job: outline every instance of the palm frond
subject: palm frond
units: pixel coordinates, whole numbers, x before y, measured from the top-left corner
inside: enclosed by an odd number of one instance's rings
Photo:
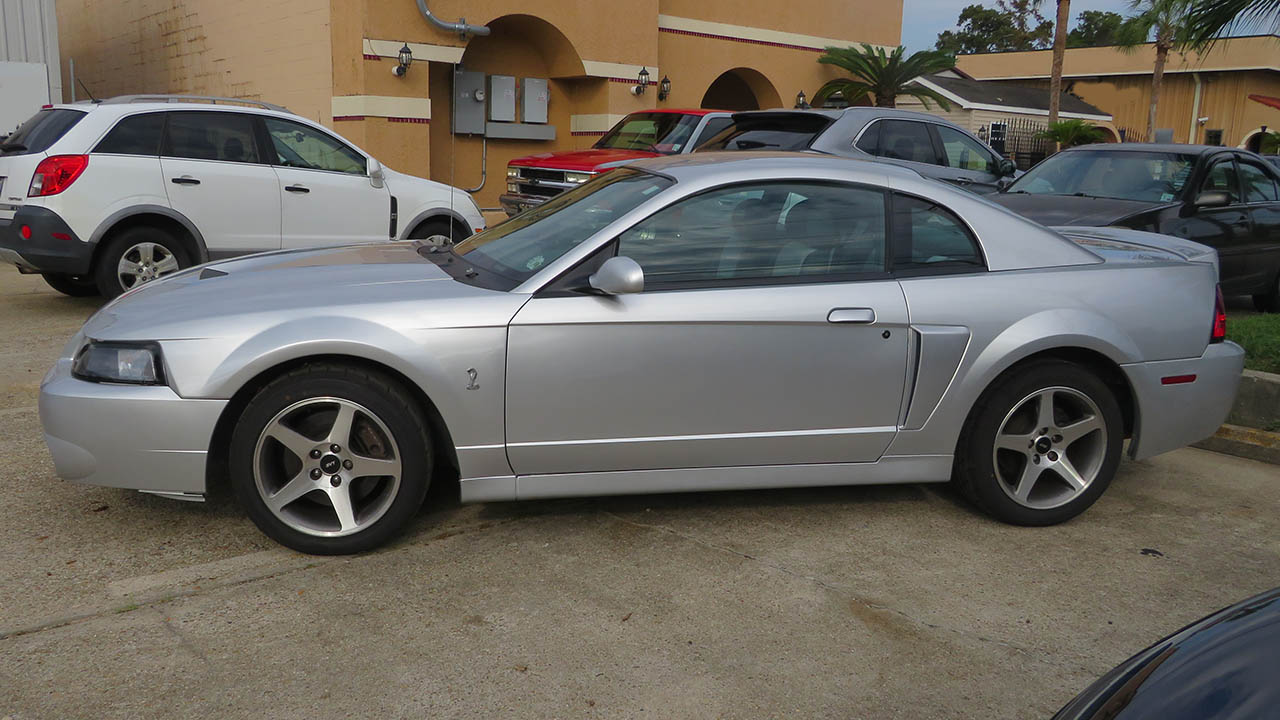
[[[950,69],[955,66],[954,56],[935,50],[920,51],[905,57],[905,47],[899,46],[887,52],[885,48],[863,44],[856,47],[827,47],[818,62],[841,68],[851,77],[831,81],[824,85],[815,96],[814,102],[819,103],[836,92],[841,92],[850,102],[871,95],[879,104],[903,94],[920,98],[923,102],[934,101],[946,109],[950,107],[945,98],[935,92],[912,83],[916,78]]]

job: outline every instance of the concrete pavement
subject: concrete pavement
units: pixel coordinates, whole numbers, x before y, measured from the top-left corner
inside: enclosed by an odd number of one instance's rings
[[[1280,468],[1198,450],[1182,450],[1139,463],[1127,462],[1109,492],[1087,514],[1063,526],[1036,529],[1005,527],[975,513],[942,487],[912,486],[653,496],[429,508],[400,542],[380,552],[353,558],[310,558],[274,546],[223,496],[203,505],[178,503],[129,492],[77,486],[57,481],[42,441],[35,407],[38,382],[62,345],[98,303],[59,296],[37,279],[0,266],[0,591],[0,718],[303,717],[663,717],[1046,718],[1096,676],[1159,637],[1219,607],[1280,583]]]

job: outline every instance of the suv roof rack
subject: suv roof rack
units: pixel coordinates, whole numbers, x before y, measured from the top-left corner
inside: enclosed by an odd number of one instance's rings
[[[169,94],[136,94],[118,96],[102,100],[100,104],[123,104],[147,102],[190,102],[216,104],[222,103],[247,105],[269,110],[294,114],[284,106],[251,99],[213,96]]]

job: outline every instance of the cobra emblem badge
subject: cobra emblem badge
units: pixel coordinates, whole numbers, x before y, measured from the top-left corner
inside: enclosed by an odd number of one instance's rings
[[[477,370],[474,368],[470,368],[466,370],[469,380],[468,384],[466,387],[467,390],[475,390],[479,387],[477,382],[478,374]]]

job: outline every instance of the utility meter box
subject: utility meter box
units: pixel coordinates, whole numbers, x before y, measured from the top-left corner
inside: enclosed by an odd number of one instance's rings
[[[547,78],[522,78],[522,118],[525,123],[546,123],[548,119],[549,92]]]
[[[486,98],[485,83],[486,77],[483,72],[467,71],[456,71],[454,75],[453,92],[453,132],[463,134],[485,134],[486,125]]]
[[[516,80],[514,76],[490,75],[489,120],[495,122],[516,122]]]

